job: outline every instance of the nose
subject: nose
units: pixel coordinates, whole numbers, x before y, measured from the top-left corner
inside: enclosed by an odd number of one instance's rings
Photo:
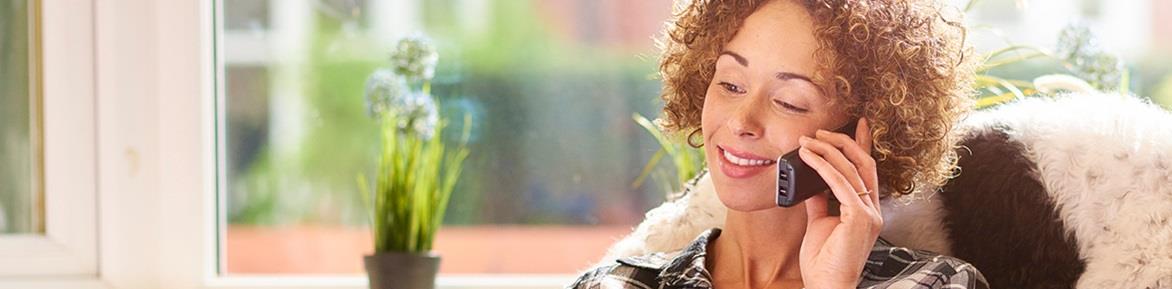
[[[755,139],[760,138],[763,134],[763,129],[760,121],[760,117],[758,109],[761,105],[751,101],[745,101],[736,106],[727,124],[733,133],[738,137]]]

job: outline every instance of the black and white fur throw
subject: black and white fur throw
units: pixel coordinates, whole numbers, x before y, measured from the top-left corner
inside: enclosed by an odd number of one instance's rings
[[[956,129],[965,136],[959,162],[961,173],[941,188],[922,188],[915,195],[883,201],[885,227],[881,236],[896,245],[933,251],[967,260],[983,272],[992,288],[1172,288],[1172,113],[1132,96],[1086,92],[1051,98],[1028,98],[970,115]],[[703,230],[722,226],[726,210],[716,196],[710,179],[703,175],[680,197],[651,210],[633,232],[613,245],[602,262],[628,256],[679,250]]]

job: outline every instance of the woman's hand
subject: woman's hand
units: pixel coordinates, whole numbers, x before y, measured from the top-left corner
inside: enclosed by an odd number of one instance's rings
[[[800,251],[800,267],[805,288],[814,289],[855,288],[858,284],[865,262],[882,228],[883,224],[879,203],[878,182],[875,160],[870,156],[872,142],[868,121],[860,119],[856,131],[857,140],[853,140],[844,134],[821,130],[816,134],[816,138],[802,137],[799,154],[803,161],[815,169],[826,182],[840,203],[840,216],[828,216],[828,195],[820,194],[805,201],[808,221],[807,229]]]

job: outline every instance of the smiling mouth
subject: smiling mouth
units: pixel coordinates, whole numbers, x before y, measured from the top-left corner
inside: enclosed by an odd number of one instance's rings
[[[776,160],[762,159],[758,159],[746,156],[739,156],[728,151],[723,148],[718,147],[720,151],[722,156],[730,163],[738,166],[749,167],[758,167],[771,165],[776,163]]]

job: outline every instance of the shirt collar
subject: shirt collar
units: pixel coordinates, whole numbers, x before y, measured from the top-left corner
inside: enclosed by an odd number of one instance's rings
[[[641,256],[624,258],[617,261],[624,264],[658,271],[660,272],[656,278],[663,286],[673,286],[697,288],[712,288],[711,275],[706,266],[707,249],[709,243],[719,237],[722,231],[720,228],[712,228],[703,232],[683,249],[679,251],[674,257],[670,257],[670,253],[657,253]],[[885,258],[887,252],[892,246],[888,241],[882,238],[878,238],[875,245],[872,249],[870,258],[864,267],[864,273],[875,270],[882,266],[881,260]]]
[[[713,228],[704,232],[693,241],[686,247],[661,270],[657,278],[664,286],[674,286],[704,288],[712,288],[711,275],[705,266],[706,265],[707,247],[709,243],[719,237],[721,229],[717,228]]]
[[[710,228],[702,233],[686,247],[676,253],[674,257],[670,257],[669,254],[661,253],[630,257],[618,261],[632,266],[661,271],[655,278],[666,287],[713,288],[713,278],[709,273],[708,268],[704,268],[704,261],[708,255],[708,243],[721,235],[721,228]]]
[[[622,258],[617,261],[626,265],[660,272],[656,277],[658,283],[666,286],[682,286],[698,288],[711,288],[711,275],[706,268],[707,245],[721,234],[721,229],[713,228],[703,232],[684,248],[673,252],[659,252],[646,255]]]

